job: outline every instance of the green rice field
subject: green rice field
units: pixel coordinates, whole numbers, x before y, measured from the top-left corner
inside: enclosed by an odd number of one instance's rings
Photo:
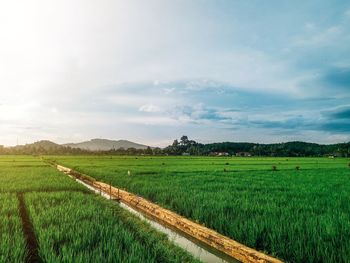
[[[37,191],[74,190],[79,190],[86,191],[86,188],[76,183],[67,176],[62,176],[62,174],[54,169],[49,165],[45,163],[38,157],[20,156],[0,156],[0,193],[16,192]]]
[[[131,262],[135,263],[142,262],[198,262],[198,261],[168,240],[166,236],[158,232],[132,214],[113,203],[94,194],[67,176],[57,171],[37,157],[23,156],[0,156],[0,263],[41,262]]]
[[[349,262],[350,256],[350,160],[345,158],[254,158],[222,157],[162,157],[140,156],[136,157],[96,156],[56,156],[48,158],[100,180],[135,193],[200,223],[251,247],[282,259],[287,262]]]

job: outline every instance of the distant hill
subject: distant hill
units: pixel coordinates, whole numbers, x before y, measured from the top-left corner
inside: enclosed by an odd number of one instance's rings
[[[30,144],[14,146],[13,148],[22,149],[22,148],[43,149],[49,150],[50,149],[55,149],[62,148],[62,146],[53,142],[52,142],[48,140],[41,140]]]
[[[20,145],[9,147],[0,147],[0,154],[38,154],[57,153],[61,153],[65,152],[66,148],[66,147],[47,140],[42,140],[30,144]]]
[[[91,139],[93,140],[77,143],[73,143],[65,144],[62,146],[67,146],[73,148],[79,148],[84,150],[95,151],[107,151],[115,149],[116,150],[122,148],[126,149],[130,148],[141,149],[147,149],[147,147],[149,146],[136,143],[126,140],[118,140],[98,139]]]

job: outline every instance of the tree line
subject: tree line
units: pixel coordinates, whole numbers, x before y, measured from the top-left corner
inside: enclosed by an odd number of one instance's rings
[[[22,146],[8,147],[0,146],[0,154],[12,154],[16,155],[20,154],[43,155],[83,155],[95,154],[108,155],[191,155],[198,156],[221,155],[239,155],[242,153],[246,156],[267,156],[276,157],[280,156],[291,157],[300,157],[315,156],[313,157],[329,156],[350,157],[350,142],[346,143],[332,144],[326,145],[296,141],[292,142],[268,144],[233,142],[227,142],[203,144],[190,139],[185,135],[178,139],[174,140],[172,144],[164,148],[153,148],[149,147],[145,149],[127,148],[129,149],[120,148],[107,151],[92,151],[60,145],[47,141],[42,141]]]
[[[344,143],[325,145],[298,141],[282,143],[267,144],[236,142],[227,142],[204,144],[198,143],[192,140],[189,140],[187,136],[182,136],[180,141],[176,140],[169,146],[163,149],[163,152],[172,155],[180,155],[185,153],[191,155],[213,155],[222,153],[226,153],[228,155],[240,155],[242,152],[244,156],[248,155],[253,156],[267,156],[276,157],[280,156],[291,157],[302,157],[313,156],[317,157],[326,156],[333,156],[346,157],[350,156],[350,142]]]

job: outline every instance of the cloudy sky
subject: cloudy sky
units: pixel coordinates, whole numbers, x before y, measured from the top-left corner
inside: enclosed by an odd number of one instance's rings
[[[299,140],[327,143],[350,141],[350,1],[307,1],[165,0],[60,0],[18,0],[10,1],[0,0],[0,144],[11,145],[28,143],[41,139],[49,139],[60,143],[80,141],[93,138],[127,139],[162,147],[183,134],[202,142],[226,141],[276,142]]]

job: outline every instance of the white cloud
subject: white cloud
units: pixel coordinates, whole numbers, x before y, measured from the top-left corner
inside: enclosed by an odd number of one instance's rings
[[[161,110],[158,106],[151,104],[146,104],[142,106],[139,109],[139,111],[144,112],[160,112]]]

